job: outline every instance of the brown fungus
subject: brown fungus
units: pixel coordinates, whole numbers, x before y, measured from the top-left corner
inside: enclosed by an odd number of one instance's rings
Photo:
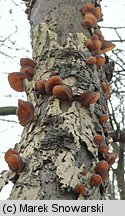
[[[53,87],[57,85],[63,85],[63,83],[62,79],[58,76],[52,76],[46,81],[45,85],[45,89],[47,94],[52,95]]]
[[[37,80],[35,83],[35,90],[38,95],[41,94],[42,95],[46,93],[45,88],[45,82],[47,81],[43,80]]]
[[[99,97],[99,93],[92,91],[87,91],[83,93],[80,95],[79,101],[80,101],[82,106],[88,106],[90,104],[94,104],[98,101],[100,96]]]
[[[63,85],[56,85],[55,87],[54,85],[53,91],[53,95],[57,98],[61,100],[71,100],[72,96],[72,92],[71,91],[67,86]]]
[[[102,183],[102,179],[101,176],[95,173],[91,176],[90,180],[90,184],[93,186],[97,187]]]
[[[11,154],[7,159],[7,163],[8,165],[11,170],[17,173],[22,171],[24,167],[24,164],[22,159],[19,155],[15,154]]]
[[[16,111],[16,115],[18,116],[18,119],[21,125],[24,126],[25,126],[29,123],[33,122],[34,120],[34,107],[31,102],[21,100],[20,98],[18,101],[18,107]]]
[[[108,163],[104,160],[100,161],[96,164],[95,170],[95,174],[96,172],[97,174],[103,172],[107,172],[109,168],[109,167]]]
[[[84,184],[79,184],[81,183],[77,184],[73,190],[76,194],[79,194],[86,195],[87,190]]]
[[[10,73],[8,76],[8,81],[12,89],[16,90],[14,91],[23,92],[24,91],[23,80],[30,77],[29,76],[29,75],[25,73],[21,72],[12,72],[14,73]]]
[[[32,59],[28,58],[22,58],[21,57],[20,62],[21,67],[32,66],[30,67],[35,68],[36,64],[35,63]]]
[[[30,82],[33,78],[34,74],[34,68],[30,66],[24,66],[26,67],[22,67],[20,70],[20,72],[22,72],[28,74],[29,77],[27,78]]]
[[[92,28],[96,26],[97,22],[97,21],[96,17],[92,14],[86,14],[84,17],[83,22],[82,20],[82,25],[83,27],[89,29],[87,28]]]

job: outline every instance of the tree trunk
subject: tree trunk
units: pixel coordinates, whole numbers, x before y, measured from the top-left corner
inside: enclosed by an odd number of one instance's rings
[[[103,128],[98,121],[99,116],[107,111],[107,104],[100,86],[100,82],[105,79],[105,75],[102,69],[97,69],[96,65],[92,66],[86,66],[85,59],[92,54],[84,46],[85,39],[93,33],[85,29],[81,26],[82,16],[79,10],[85,1],[83,0],[52,0],[36,0],[30,2],[29,16],[31,27],[31,34],[33,53],[33,60],[37,63],[34,78],[32,82],[25,81],[25,90],[27,95],[27,99],[32,102],[35,108],[35,121],[24,128],[20,142],[16,145],[16,149],[22,157],[25,163],[24,169],[19,175],[15,182],[11,193],[9,199],[32,199],[37,200],[45,199],[102,199],[105,188],[105,182],[98,188],[90,186],[90,178],[93,173],[97,161],[104,157],[98,155],[98,150],[93,141],[94,134],[99,133],[104,136]],[[63,83],[72,90],[73,95],[79,95],[87,90],[98,91],[100,95],[100,99],[96,104],[86,108],[76,101],[72,103],[61,101],[51,96],[46,95],[37,97],[34,90],[34,82],[39,79],[47,80],[52,71],[56,71],[63,80]],[[72,189],[79,183],[83,183],[87,189],[87,195],[76,195]],[[86,2],[90,2],[94,3],[96,2],[91,0]]]
[[[125,185],[124,170],[124,143],[120,143],[119,153],[119,157],[117,169],[114,170],[114,174],[115,173],[118,185],[119,192],[120,198],[121,200],[125,200]]]

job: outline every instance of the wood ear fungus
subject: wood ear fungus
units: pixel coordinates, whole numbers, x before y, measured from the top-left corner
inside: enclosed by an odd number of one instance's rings
[[[53,91],[53,95],[57,97],[56,98],[60,99],[61,100],[71,100],[72,96],[72,92],[71,91],[67,86],[63,85],[56,85],[55,87],[54,85]]]
[[[80,11],[82,11],[80,12],[84,15],[90,12],[90,13],[93,12],[94,6],[94,4],[90,3],[86,3],[88,4],[83,5]]]
[[[104,93],[105,99],[108,100],[109,99],[111,95],[110,90],[111,90],[111,86],[109,82],[102,81],[104,82],[101,83],[101,87]]]
[[[106,162],[110,165],[114,164],[117,157],[117,154],[113,152],[105,154],[105,158]]]
[[[83,21],[82,22],[82,26],[85,28],[91,28],[96,26],[97,22],[97,21],[96,17],[92,14],[89,14],[89,13],[85,15]]]
[[[95,29],[97,30],[94,30],[94,34],[95,34],[99,37],[97,38],[101,41],[104,41],[104,36],[103,36],[101,31],[99,29]]]
[[[100,161],[96,164],[95,170],[95,174],[96,172],[97,174],[103,172],[107,172],[109,168],[109,164],[104,160]]]
[[[52,76],[46,81],[45,85],[45,89],[47,94],[52,95],[53,87],[57,85],[63,85],[63,83],[62,79],[58,76]]]
[[[4,158],[7,163],[7,161],[10,155],[14,154],[19,155],[19,153],[15,150],[11,148],[9,149],[7,149],[9,150],[5,153]]]
[[[32,59],[28,58],[22,58],[21,57],[20,62],[21,67],[32,66],[30,67],[35,68],[36,64],[35,63]]]
[[[111,95],[110,91],[107,91],[107,93],[106,91],[104,95],[106,100],[110,99]]]
[[[102,43],[98,38],[97,40],[93,40],[94,51],[97,51],[101,49]]]
[[[46,93],[45,88],[45,82],[47,81],[43,80],[37,80],[35,84],[35,90],[37,94],[41,94],[42,95]]]
[[[8,76],[8,81],[12,89],[16,90],[14,91],[23,92],[24,91],[23,82],[23,81],[25,78],[29,78],[29,75],[25,73],[21,72],[13,72],[12,74],[11,72]]]
[[[30,66],[24,66],[26,67],[22,67],[20,70],[20,72],[22,72],[28,74],[29,77],[27,78],[30,82],[31,81],[34,75],[34,68]]]
[[[96,64],[96,58],[94,56],[90,56],[87,60],[86,58],[86,64],[87,64],[91,65]]]
[[[90,3],[86,3],[88,4],[82,6],[81,10],[80,10],[83,15],[88,14],[92,14],[96,16],[94,17],[96,17],[98,21],[100,21],[102,17],[102,12],[100,7],[95,7],[94,4]]]
[[[105,144],[103,143],[99,145],[98,150],[99,152],[103,154],[107,154],[109,150],[108,146]]]
[[[102,42],[101,41],[95,33],[94,35],[92,35],[90,39],[85,40],[84,44],[88,49],[90,52],[94,51],[96,55],[97,53],[98,55],[98,51],[99,53],[102,46]]]
[[[20,98],[18,101],[18,107],[16,111],[16,116],[17,114],[19,122],[22,126],[26,126],[29,122],[30,123],[34,121],[34,107],[31,102],[21,100]]]
[[[102,177],[101,176],[97,174],[93,174],[90,179],[90,184],[93,186],[98,187],[102,182]]]
[[[17,173],[22,171],[24,167],[24,164],[22,159],[19,155],[15,154],[11,154],[7,159],[7,163],[9,167],[12,171],[17,172]]]
[[[108,179],[109,177],[109,172],[99,172],[101,173],[97,173],[101,176],[102,180],[103,181],[104,181]]]
[[[102,124],[107,122],[109,118],[110,117],[106,114],[102,114],[99,119],[99,122]]]
[[[89,91],[82,93],[80,96],[79,101],[80,101],[82,106],[89,106],[87,105],[92,104],[96,103],[99,98],[100,97],[98,93],[93,91]]]
[[[109,90],[110,86],[110,83],[108,82],[103,81],[101,84],[101,87],[104,93]]]
[[[103,40],[102,42],[102,46],[100,52],[100,54],[103,54],[109,51],[110,51],[116,47],[116,45],[109,41]]]
[[[84,41],[84,44],[87,49],[91,52],[95,49],[94,48],[93,41],[90,39],[88,39]]]
[[[102,45],[102,43],[99,38],[98,35],[94,34],[91,36],[91,39],[93,43],[94,51],[96,51],[96,52],[100,50]]]
[[[94,41],[98,40],[98,38],[99,40],[98,35],[94,34],[92,35],[91,36],[91,40]]]
[[[93,13],[97,19],[97,21],[100,21],[102,18],[102,12],[101,7],[96,7],[93,9]]]
[[[73,190],[76,194],[79,194],[86,195],[87,190],[84,184],[77,184]]]
[[[96,64],[98,67],[99,68],[103,67],[105,63],[105,57],[99,55],[95,56],[96,58]]]
[[[90,52],[95,51],[95,54],[99,54],[97,55],[103,54],[107,52],[113,50],[111,49],[115,48],[116,45],[109,41],[104,40],[104,38],[100,31],[96,30],[95,31],[94,33],[96,33],[90,37],[92,38],[85,40],[85,42],[84,43],[86,47],[87,47]],[[82,25],[87,28],[86,26],[88,25],[86,19],[83,19]],[[94,16],[91,14],[86,14],[85,17],[88,16],[92,16],[90,15]],[[104,56],[103,58],[105,59]]]
[[[94,143],[98,145],[101,145],[99,144],[103,143],[104,139],[104,137],[98,134],[94,136]]]

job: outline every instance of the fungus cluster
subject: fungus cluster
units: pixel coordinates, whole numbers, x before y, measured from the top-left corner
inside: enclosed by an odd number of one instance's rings
[[[19,72],[14,72],[9,74],[8,77],[8,81],[12,89],[16,90],[14,91],[22,92],[24,91],[24,87],[23,80],[26,79],[29,81],[31,81],[32,80],[34,75],[35,63],[32,59],[28,58],[21,58],[20,61],[20,65],[21,67]],[[34,121],[34,107],[32,103],[28,101],[24,101],[20,99],[18,101],[18,106],[16,112],[19,122],[22,126],[26,126],[29,122],[30,123]],[[24,164],[22,159],[17,151],[13,149],[9,149],[5,154],[5,160],[11,170],[17,173],[21,172],[23,170]]]
[[[101,36],[100,38],[98,34],[97,36],[98,32],[97,34],[95,30],[95,33],[92,35],[91,36],[88,40],[87,38],[84,43],[86,47],[92,54],[97,55],[104,54],[109,51],[110,51],[114,48],[115,48],[116,45],[114,44],[110,41],[108,41],[104,40],[104,36],[103,38],[102,34],[100,30],[100,36]]]
[[[63,79],[62,81],[61,77],[53,75],[54,76],[50,76],[47,81],[43,80],[37,80],[35,84],[35,90],[37,95],[41,95],[45,94],[49,95],[53,95],[57,98],[61,100],[69,100],[67,101],[71,100],[72,96],[72,92],[68,87],[63,84]]]
[[[95,7],[93,4],[89,3],[87,4],[82,6],[81,10],[81,14],[82,13],[84,17],[82,23],[83,27],[86,28],[91,28],[96,26],[97,24],[97,22],[101,21],[102,17],[102,12],[100,7]]]
[[[105,62],[105,57],[104,57],[100,55],[95,55],[97,56],[91,56],[87,59],[86,60],[86,64],[91,65],[92,65],[96,64],[98,68],[100,68],[104,66]]]
[[[95,170],[95,174],[96,173],[102,177],[102,181],[106,180],[107,179],[109,175],[108,172],[110,167],[114,162],[115,164],[116,157],[117,159],[117,154],[113,152],[109,152],[109,148],[105,142],[104,137],[102,135],[98,134],[96,134],[93,139],[94,142],[97,146],[99,154],[100,152],[103,156],[104,160],[99,162],[96,166]],[[106,171],[104,168],[104,171],[102,171],[100,167],[102,166],[103,168],[103,164],[105,168],[106,167]],[[106,118],[105,121],[103,122],[106,122]]]
[[[60,100],[77,101],[78,101],[82,104],[81,105],[86,107],[90,104],[93,104],[97,102],[100,96],[99,97],[99,93],[93,91],[89,91],[89,90],[76,97],[77,96],[73,96],[72,91],[68,87],[63,84],[63,79],[62,81],[61,77],[53,75],[54,76],[50,76],[48,80],[37,80],[35,83],[35,90],[37,95],[42,95],[46,94],[49,95],[53,95]]]
[[[14,72],[9,74],[8,77],[8,81],[10,85],[15,91],[22,92],[24,91],[24,87],[23,80],[27,78],[29,82],[30,81],[32,80],[34,75],[35,63],[32,59],[28,58],[22,58],[20,59],[20,63],[21,69],[20,67],[20,72]],[[16,111],[16,115],[18,116],[19,122],[22,126],[26,126],[29,122],[30,123],[34,121],[34,108],[32,103],[27,101],[19,100],[18,101],[18,107]]]
[[[33,79],[34,73],[35,64],[33,60],[29,58],[22,58],[20,59],[20,63],[21,69],[20,67],[20,72],[14,72],[9,74],[8,77],[8,81],[12,89],[16,90],[14,91],[22,92],[24,91],[24,87],[23,82],[24,79],[28,79],[28,81],[31,81]]]
[[[93,4],[89,3],[84,5],[83,5],[80,11],[81,12],[83,16],[82,25],[85,29],[88,29],[93,28],[91,32],[91,37],[84,42],[86,48],[90,51],[91,55],[87,60],[86,58],[86,64],[91,66],[92,65],[97,65],[98,69],[102,69],[104,65],[106,60],[104,56],[101,55],[104,54],[109,51],[111,51],[114,47],[115,49],[115,44],[109,41],[106,41],[102,33],[98,28],[96,23],[102,20],[102,12],[100,7],[95,7]],[[98,149],[98,154],[102,154],[101,159],[99,157],[99,162],[97,162],[94,169],[92,174],[89,179],[89,184],[90,182],[91,187],[98,187],[102,184],[105,184],[105,181],[107,181],[109,177],[109,173],[110,167],[115,161],[117,157],[117,154],[113,152],[110,152],[109,149],[107,142],[105,140],[104,136],[97,133],[94,137],[93,141]],[[98,101],[100,95],[96,92],[90,91],[88,91],[84,93],[78,98],[78,101],[80,101],[82,105],[86,107],[94,101]],[[102,128],[104,135],[108,133],[107,124],[109,117],[104,111],[103,114],[100,115],[98,119],[98,124],[100,124]],[[110,93],[111,87],[110,83],[106,80],[101,82],[100,86],[106,100],[110,99]],[[77,184],[74,188],[74,192],[78,194],[81,194],[86,195],[87,188],[85,187],[87,186],[82,183]],[[82,192],[82,188],[86,188],[85,192]],[[82,172],[79,173],[82,175]]]
[[[102,68],[105,63],[105,57],[101,56],[101,54],[103,54],[107,52],[112,50],[115,46],[116,45],[109,41],[105,41],[104,37],[99,29],[96,29],[97,23],[98,22],[102,20],[102,14],[101,7],[95,7],[94,4],[90,3],[89,3],[82,6],[81,10],[80,10],[83,16],[82,26],[87,29],[94,28],[94,29],[93,33],[89,39],[85,40],[84,44],[85,44],[86,47],[92,54],[86,61],[87,64],[90,65],[96,64],[98,68]]]

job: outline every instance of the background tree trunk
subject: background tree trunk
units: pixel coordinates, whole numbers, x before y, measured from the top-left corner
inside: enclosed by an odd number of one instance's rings
[[[105,79],[105,74],[103,70],[99,70],[96,66],[87,66],[84,60],[91,55],[84,45],[84,41],[92,32],[84,29],[81,24],[82,18],[80,11],[81,6],[85,3],[90,2],[95,4],[97,1],[71,0],[45,0],[36,0],[30,2],[29,16],[31,27],[31,33],[33,53],[34,60],[37,64],[34,78],[32,82],[25,81],[25,90],[27,95],[27,99],[32,102],[35,108],[35,121],[24,128],[20,142],[15,147],[22,157],[25,163],[24,171],[20,173],[16,179],[9,199],[35,199],[93,199],[102,199],[105,188],[105,182],[100,187],[96,188],[90,185],[90,177],[94,171],[95,165],[102,156],[98,156],[98,150],[93,141],[93,136],[98,132],[104,136],[103,129],[98,120],[99,116],[107,111],[107,105],[100,87],[100,82]],[[73,95],[79,95],[87,90],[98,91],[100,94],[100,98],[97,104],[93,105],[86,109],[78,102],[69,103],[56,99],[52,96],[43,95],[37,98],[34,89],[34,84],[36,80],[41,79],[47,80],[52,71],[57,71],[60,76],[63,80],[64,84],[72,89]],[[87,196],[77,195],[73,192],[73,188],[80,182],[86,185],[87,189]],[[86,175],[79,174],[85,170]]]

